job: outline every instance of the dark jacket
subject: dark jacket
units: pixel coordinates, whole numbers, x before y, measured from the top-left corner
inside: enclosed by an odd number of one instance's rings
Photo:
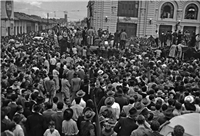
[[[128,103],[129,103],[127,98],[125,96],[121,95],[120,95],[116,97],[115,98],[115,102],[118,103],[119,103],[120,107],[120,109],[121,111],[124,105],[128,105]]]
[[[122,117],[115,126],[114,129],[115,132],[118,133],[117,136],[130,136],[132,131],[136,129],[137,129],[138,126],[137,125],[135,120],[131,118],[127,117],[124,118]]]
[[[41,114],[37,113],[34,113],[28,117],[26,123],[26,128],[29,136],[43,136],[43,135],[45,131],[45,127],[43,126],[46,126],[44,118]]]
[[[164,136],[160,134],[160,133],[153,131],[155,132],[151,132],[151,136]]]
[[[53,121],[55,121],[55,128],[60,132],[58,133],[62,134],[62,126],[63,116],[63,112],[59,112],[55,113],[51,116]]]
[[[15,113],[16,113],[17,107],[18,105],[15,103],[12,102],[9,104],[8,105],[10,108],[11,109],[9,113],[8,114],[9,119],[12,120]]]

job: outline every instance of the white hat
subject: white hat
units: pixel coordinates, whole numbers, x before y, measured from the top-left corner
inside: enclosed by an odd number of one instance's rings
[[[101,75],[105,72],[102,70],[98,70],[98,72],[97,73]]]
[[[186,102],[193,103],[194,102],[194,98],[190,95],[188,96],[186,96],[184,100]]]

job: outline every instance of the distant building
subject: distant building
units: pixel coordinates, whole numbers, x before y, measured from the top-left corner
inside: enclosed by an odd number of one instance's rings
[[[28,33],[32,31],[39,31],[50,28],[57,24],[56,21],[57,20],[49,19],[45,19],[35,15],[30,15],[23,13],[18,12],[14,12],[13,9],[14,4],[13,0],[8,0],[4,1],[1,1],[1,36],[15,35],[24,33]]]
[[[13,35],[14,33],[14,9],[13,11],[14,7],[14,3],[13,0],[3,0],[5,1],[1,1],[1,36],[9,35]]]
[[[41,31],[46,29],[51,28],[55,25],[57,24],[55,20],[49,19],[45,19],[35,15],[28,15],[24,13],[16,12],[14,12],[14,33],[15,35],[24,33],[28,33],[32,31]]]
[[[115,32],[116,30],[117,14],[117,10],[118,2],[116,0],[110,1],[112,0],[107,1],[103,1],[100,0],[96,1],[89,1],[88,6],[88,19],[90,26],[95,28],[95,30],[98,30],[100,28],[104,29],[108,29],[111,32]]]
[[[191,32],[200,33],[200,0],[180,1],[181,0],[161,1],[162,0],[156,1],[151,0],[149,1],[118,1],[114,0],[102,1],[96,0],[98,1],[89,1],[87,6],[88,10],[88,18],[90,26],[94,27],[96,31],[98,28],[108,29],[112,34],[117,30],[125,29],[129,36],[137,36],[141,37],[146,36],[155,35],[155,30],[158,30],[160,34],[164,32],[170,31],[174,32],[175,30],[179,30],[183,32],[187,31]]]

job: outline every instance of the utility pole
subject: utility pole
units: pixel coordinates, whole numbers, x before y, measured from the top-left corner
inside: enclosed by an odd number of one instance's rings
[[[65,23],[67,27],[68,25],[68,14],[67,16],[68,12],[66,11],[64,11],[64,17],[66,22]]]
[[[47,13],[47,29],[49,26],[49,13]]]

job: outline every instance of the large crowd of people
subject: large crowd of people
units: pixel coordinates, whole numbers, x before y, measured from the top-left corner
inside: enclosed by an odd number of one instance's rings
[[[191,57],[185,60],[179,57],[181,48],[175,44],[170,45],[167,51],[163,47],[153,48],[154,44],[157,45],[157,39],[152,37],[148,39],[142,38],[132,38],[127,43],[127,35],[125,30],[112,36],[109,32],[100,30],[96,33],[92,28],[75,29],[57,26],[55,28],[41,32],[34,32],[13,36],[2,37],[1,45],[1,136],[163,136],[160,132],[161,126],[174,117],[184,114],[196,113],[200,113],[200,58]],[[178,125],[174,127],[173,136],[183,136],[185,131],[183,126]],[[94,49],[93,45],[97,44],[95,35],[98,35],[101,39],[98,43],[98,47]],[[178,53],[174,53],[174,48],[177,48]]]

